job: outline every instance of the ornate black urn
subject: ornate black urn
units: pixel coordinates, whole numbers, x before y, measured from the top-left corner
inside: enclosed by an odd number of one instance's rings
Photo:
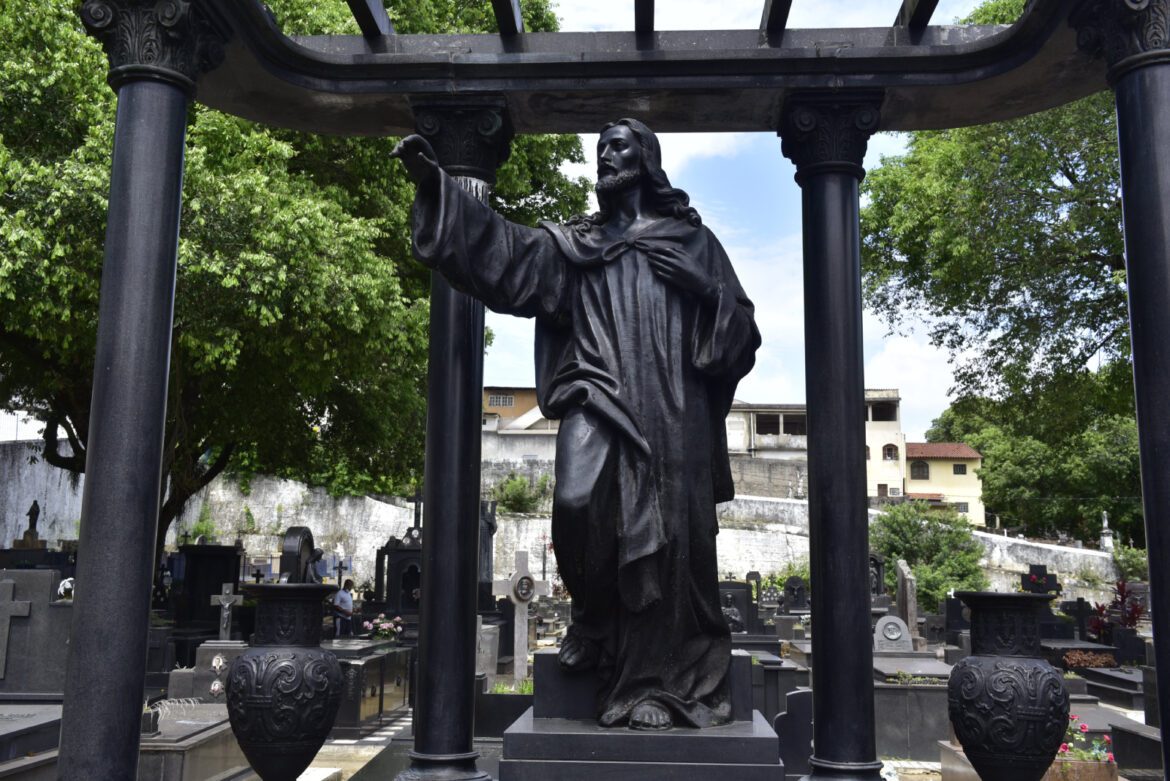
[[[228,674],[227,701],[229,718],[235,737],[252,767],[264,781],[294,781],[312,761],[331,729],[341,701],[342,679],[339,662],[333,653],[320,648],[324,600],[337,590],[337,586],[310,582],[285,582],[273,584],[249,584],[241,587],[246,596],[257,600],[255,631],[250,648],[234,660]],[[304,574],[312,555],[312,539],[307,530],[294,527],[286,537],[286,553],[295,534],[299,538],[293,542],[307,545],[308,553],[298,549],[286,570],[286,557],[282,556],[282,579],[312,580]]]
[[[1023,593],[960,592],[956,595],[970,608],[972,655],[960,661],[951,672],[948,688],[949,716],[957,737],[973,767],[984,781],[1040,781],[1064,739],[1070,705],[1062,674],[1040,657],[1039,613],[1052,595]]]

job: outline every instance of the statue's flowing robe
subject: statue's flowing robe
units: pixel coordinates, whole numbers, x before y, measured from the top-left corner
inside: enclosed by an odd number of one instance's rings
[[[598,714],[602,725],[622,724],[638,703],[650,698],[670,709],[676,723],[704,726],[726,722],[730,715],[727,680],[731,640],[718,595],[715,504],[734,497],[724,427],[738,381],[751,369],[760,340],[752,309],[721,246],[708,229],[674,217],[662,217],[635,234],[622,236],[588,220],[530,228],[508,223],[440,173],[420,189],[413,211],[414,252],[420,261],[441,271],[454,287],[478,299],[497,312],[536,318],[536,390],[543,415],[560,420],[552,535],[560,573],[573,598],[572,632],[600,644]],[[682,255],[718,284],[718,302],[705,301],[660,279],[647,262],[654,253]]]

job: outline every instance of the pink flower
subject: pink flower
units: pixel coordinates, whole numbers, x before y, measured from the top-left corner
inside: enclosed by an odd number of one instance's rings
[[[1070,714],[1069,719],[1071,721],[1076,721],[1079,717],[1075,714]]]
[[[1087,724],[1083,723],[1081,723],[1079,728],[1082,733],[1087,733],[1090,729]]]
[[[1111,752],[1106,754],[1106,761],[1109,763],[1114,763],[1115,761],[1113,753],[1112,754]]]
[[[1111,736],[1107,734],[1103,736],[1104,744],[1109,745],[1112,743]]]
[[[1067,753],[1069,750],[1069,745],[1066,743],[1062,743],[1059,750],[1060,753]]]

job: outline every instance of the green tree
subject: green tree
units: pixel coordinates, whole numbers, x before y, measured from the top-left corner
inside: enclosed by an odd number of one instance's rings
[[[500,511],[519,513],[529,513],[537,511],[540,507],[552,494],[552,479],[550,475],[542,475],[534,481],[513,472],[491,489],[490,496],[499,503]]]
[[[896,584],[896,568],[891,565],[899,559],[906,560],[916,578],[918,601],[932,607],[951,590],[979,590],[987,587],[987,581],[979,565],[984,549],[974,537],[968,521],[951,509],[932,510],[923,502],[906,502],[890,506],[870,524],[870,547],[884,556],[890,565],[886,569],[886,587],[893,589]]]
[[[159,540],[189,497],[224,469],[271,472],[328,486],[334,492],[391,491],[419,478],[421,472],[427,326],[427,274],[410,258],[408,223],[413,187],[387,156],[397,139],[324,138],[261,126],[195,105],[190,112],[164,467],[166,486],[159,522]],[[77,473],[84,469],[115,98],[103,81],[108,67],[99,45],[83,33],[73,0],[7,4],[0,13],[0,280],[0,408],[29,410],[45,422],[43,459]],[[583,159],[576,137],[537,136],[517,139],[511,159],[501,172],[495,205],[514,219],[564,218],[586,207],[587,183],[558,173],[562,162]],[[391,8],[400,31],[490,30],[491,11],[455,0],[402,1]],[[345,3],[272,0],[273,11],[288,33],[357,32]],[[526,25],[535,31],[556,25],[546,1],[525,3]]]
[[[1133,414],[1119,414],[1110,407],[1115,395],[1107,372],[1083,372],[1072,377],[1074,386],[1002,401],[971,397],[958,400],[938,418],[927,432],[928,441],[963,441],[978,450],[984,457],[980,473],[986,510],[1006,526],[1018,528],[1031,535],[1052,537],[1061,532],[1086,541],[1099,537],[1103,512],[1108,512],[1111,526],[1126,540],[1143,541],[1137,432]]]
[[[1111,96],[1106,91],[1066,106],[1008,122],[942,131],[910,133],[906,155],[886,159],[865,178],[864,192],[869,201],[862,214],[864,281],[868,305],[893,329],[901,328],[908,314],[928,321],[932,341],[950,352],[961,394],[1000,397],[1063,384],[1065,378],[1097,363],[1128,360],[1129,352],[1115,114]],[[983,5],[970,20],[982,23],[1010,22],[1019,16],[1025,0],[1000,0]]]

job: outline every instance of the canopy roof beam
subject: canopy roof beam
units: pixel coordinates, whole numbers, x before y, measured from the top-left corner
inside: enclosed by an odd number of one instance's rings
[[[635,0],[635,32],[640,35],[648,35],[654,32],[654,0]]]
[[[761,32],[770,39],[782,35],[786,27],[793,0],[766,0],[761,21]]]
[[[354,17],[364,37],[368,39],[391,35],[395,33],[392,23],[383,4],[383,0],[347,0]]]
[[[524,27],[520,4],[520,0],[491,0],[492,7],[501,36],[506,38],[515,36],[524,32]]]
[[[939,0],[903,0],[900,10],[894,24],[895,27],[904,27],[913,32],[923,31],[929,23],[936,9]]]

